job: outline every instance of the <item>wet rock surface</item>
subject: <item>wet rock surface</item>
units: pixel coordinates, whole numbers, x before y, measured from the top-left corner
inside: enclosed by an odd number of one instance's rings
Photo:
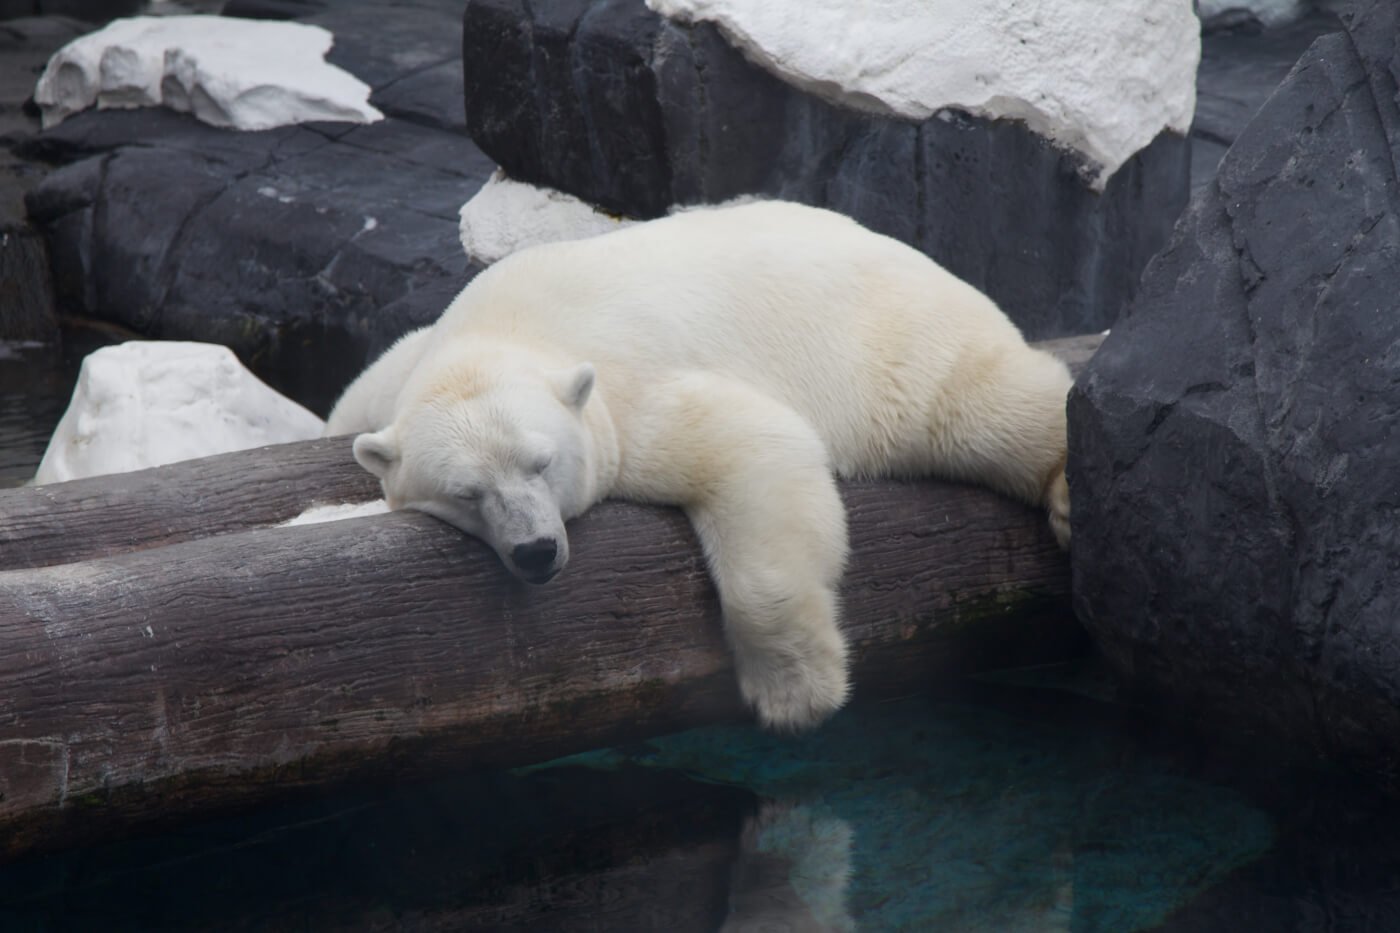
[[[337,40],[327,58],[373,86],[371,101],[387,118],[374,124],[311,123],[259,132],[236,132],[206,126],[187,116],[154,109],[81,113],[24,145],[25,155],[59,165],[27,199],[32,219],[49,237],[60,305],[74,313],[109,321],[151,338],[200,340],[225,344],[275,387],[324,413],[343,384],[403,331],[431,322],[475,271],[458,241],[458,209],[495,170],[462,130],[459,19],[455,2],[420,3],[407,10],[388,3],[340,3],[304,20],[328,28]]]
[[[1334,757],[1400,788],[1400,502],[1395,471],[1400,449],[1393,413],[1400,408],[1400,261],[1400,100],[1400,6],[1375,1],[1348,19],[1346,32],[1320,38],[1234,143],[1212,184],[1192,204],[1165,251],[1149,267],[1136,305],[1103,345],[1070,396],[1071,474],[1077,528],[1073,555],[1077,611],[1135,692],[1176,714],[1285,739],[1298,748]]]
[[[1080,157],[1060,149],[1015,121],[991,121],[946,111],[920,122],[839,107],[782,81],[749,62],[711,24],[684,25],[661,18],[638,0],[531,4],[518,0],[472,0],[466,8],[464,36],[468,127],[479,144],[515,179],[560,189],[620,214],[656,217],[674,203],[718,202],[747,193],[786,198],[845,212],[874,229],[907,241],[990,294],[1034,339],[1102,329],[1114,319],[1147,259],[1161,244],[1186,199],[1188,159],[1186,140],[1166,132],[1117,171],[1101,194],[1090,185],[1092,174]]]
[[[87,24],[59,17],[0,20],[0,122],[0,339],[36,341],[52,340],[58,331],[47,249],[41,235],[28,223],[23,200],[25,194],[43,178],[47,167],[17,155],[12,148],[38,133],[39,114],[28,105],[35,83],[51,53],[89,28]]]

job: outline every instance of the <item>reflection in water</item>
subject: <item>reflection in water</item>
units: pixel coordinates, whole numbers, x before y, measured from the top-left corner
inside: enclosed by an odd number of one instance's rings
[[[1000,687],[989,694],[1007,701],[1005,708],[911,700],[878,708],[849,710],[812,735],[788,739],[738,727],[695,730],[648,743],[645,748],[591,753],[566,760],[603,769],[640,764],[749,788],[768,799],[802,801],[803,807],[842,822],[852,834],[847,910],[860,929],[995,931],[999,933],[1094,930],[1122,933],[1152,928],[1178,907],[1268,849],[1275,833],[1271,817],[1239,792],[1193,778],[1116,726],[1103,705],[1077,697]]]
[[[857,928],[846,908],[846,894],[851,872],[852,830],[845,820],[832,814],[818,815],[809,807],[768,801],[759,812],[746,820],[732,877],[729,899],[729,913],[721,929],[722,933],[780,933],[784,931],[819,933],[847,933]]]
[[[0,930],[386,930],[779,931],[919,931],[1080,933],[1400,930],[1400,848],[1375,827],[1393,824],[1395,809],[1351,788],[1339,791],[1270,770],[1225,769],[1194,746],[1155,740],[1111,705],[1058,691],[998,685],[955,702],[920,699],[847,710],[815,734],[789,740],[738,727],[700,730],[511,772],[459,775],[424,786],[322,797],[0,868]]]

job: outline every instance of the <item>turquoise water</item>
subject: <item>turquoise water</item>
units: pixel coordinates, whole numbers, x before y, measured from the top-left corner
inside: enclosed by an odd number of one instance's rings
[[[634,762],[743,786],[771,802],[756,817],[756,851],[783,858],[792,865],[795,891],[833,929],[1036,931],[1083,929],[1126,931],[1147,929],[1163,921],[1170,911],[1269,848],[1275,833],[1272,818],[1237,792],[1172,772],[1155,756],[1129,753],[1113,730],[981,706],[907,701],[883,709],[851,712],[819,734],[792,743],[746,729],[704,730],[671,737],[640,753],[606,752],[575,759],[599,767]]]
[[[1209,931],[1400,930],[1400,850],[1388,840],[1391,805],[1328,778],[1285,773],[1151,732],[1111,703],[1058,689],[982,683],[951,697],[925,697],[845,711],[824,729],[794,741],[739,727],[701,729],[630,747],[596,752],[514,772],[459,775],[433,784],[348,794],[184,827],[175,833],[25,861],[0,869],[0,930],[212,930],[690,930]]]

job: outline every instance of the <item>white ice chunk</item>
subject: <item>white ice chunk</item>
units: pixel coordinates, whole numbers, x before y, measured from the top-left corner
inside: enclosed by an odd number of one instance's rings
[[[389,511],[386,500],[381,499],[363,503],[350,503],[312,506],[297,516],[280,524],[278,527],[286,527],[298,525],[323,523],[379,514]]]
[[[1195,109],[1195,76],[1200,53],[1199,25],[1189,0],[868,0],[645,0],[651,9],[682,22],[710,21],[752,61],[794,85],[844,105],[922,120],[948,107],[990,118],[1015,118],[1060,145],[1079,151],[1096,167],[1099,188],[1124,163],[1165,129],[1186,135]]]
[[[215,126],[255,130],[314,120],[370,123],[383,117],[368,101],[370,86],[323,59],[334,39],[327,29],[307,24],[195,15],[123,18],[69,43],[53,55],[38,82],[34,96],[43,113],[43,126],[50,127],[86,107],[123,108],[164,105],[193,115]]]
[[[318,438],[325,424],[314,414],[268,387],[247,370],[227,347],[205,343],[132,341],[92,352],[83,361],[70,404],[54,432],[34,479],[35,484],[59,482],[101,474],[123,472],[258,446]]]
[[[635,222],[610,215],[571,195],[552,189],[534,186],[509,179],[498,169],[477,194],[461,207],[459,228],[462,244],[468,255],[485,264],[493,263],[520,249],[537,244],[587,238],[629,226]]]

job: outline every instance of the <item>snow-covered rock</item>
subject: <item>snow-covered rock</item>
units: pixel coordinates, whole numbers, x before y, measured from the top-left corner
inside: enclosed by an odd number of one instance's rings
[[[463,246],[468,255],[481,263],[490,264],[522,248],[543,243],[586,238],[630,226],[633,222],[599,210],[581,199],[556,190],[514,181],[498,170],[475,196],[460,208],[460,233]]]
[[[1194,113],[1195,75],[1200,53],[1199,26],[1190,0],[987,0],[885,0],[857,5],[845,0],[778,2],[771,0],[645,0],[653,11],[683,22],[711,22],[751,60],[799,88],[848,106],[922,120],[950,107],[985,117],[1019,119],[1039,134],[1080,152],[1100,168],[1100,184],[1166,128],[1185,135]]]
[[[262,383],[224,346],[190,342],[133,341],[95,351],[84,358],[73,396],[51,439],[34,479],[35,484],[59,482],[107,473],[124,472],[241,449],[320,437],[324,424],[320,418]]]
[[[314,25],[207,16],[163,16],[120,19],[63,47],[50,60],[35,89],[35,100],[42,109],[44,127],[52,127],[71,114],[95,105],[100,108],[128,108],[162,105],[192,114],[214,126],[258,130],[307,121],[323,120],[371,123],[383,117],[368,101],[370,86],[323,60],[334,39],[329,31]]]

